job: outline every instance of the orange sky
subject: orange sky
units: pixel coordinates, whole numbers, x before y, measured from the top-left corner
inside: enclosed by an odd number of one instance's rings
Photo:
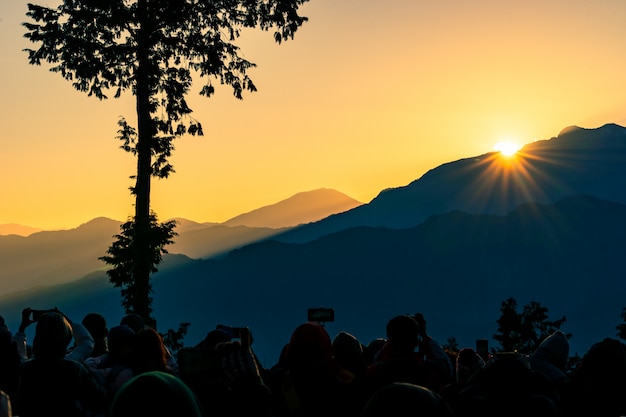
[[[622,0],[587,1],[575,0],[526,1],[444,0],[433,2],[410,0],[311,0],[301,11],[310,19],[291,41],[277,46],[268,32],[248,32],[240,43],[245,56],[259,66],[249,73],[259,90],[238,102],[225,87],[210,99],[197,96],[196,88],[190,97],[194,117],[203,123],[205,137],[178,139],[172,160],[177,171],[168,179],[153,182],[152,204],[160,219],[183,217],[198,221],[224,221],[241,213],[284,199],[298,192],[331,187],[367,203],[385,188],[404,186],[439,164],[492,151],[495,143],[509,138],[523,143],[550,138],[569,125],[593,128],[610,122],[626,125],[626,47],[626,3]],[[115,137],[119,115],[134,120],[132,96],[102,102],[77,92],[57,74],[50,73],[47,66],[31,67],[21,49],[32,46],[23,38],[26,1],[14,0],[0,2],[0,119],[0,224],[15,223],[48,229],[75,227],[99,215],[123,220],[134,211],[128,190],[136,161],[120,149]],[[54,7],[58,0],[30,1]]]

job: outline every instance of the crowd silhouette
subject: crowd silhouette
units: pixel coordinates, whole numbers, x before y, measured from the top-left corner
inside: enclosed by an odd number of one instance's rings
[[[514,352],[483,352],[467,346],[455,351],[446,350],[428,334],[425,318],[420,314],[400,314],[389,319],[379,338],[363,343],[346,329],[331,337],[322,322],[306,321],[295,328],[275,364],[264,369],[254,352],[254,338],[250,329],[215,326],[198,345],[182,348],[174,354],[164,345],[162,336],[138,316],[131,313],[109,329],[105,317],[94,312],[75,322],[57,309],[42,311],[25,308],[18,331],[13,334],[0,316],[0,416],[40,417],[45,416],[117,417],[124,416],[237,417],[249,416],[278,417],[340,416],[345,417],[413,416],[452,417],[478,416],[521,417],[617,417],[626,415],[626,353],[620,340],[607,338],[591,345],[573,370],[568,369],[569,343],[565,334],[558,329],[544,339],[534,352],[524,355]],[[31,325],[36,325],[32,344],[27,340],[25,329]]]

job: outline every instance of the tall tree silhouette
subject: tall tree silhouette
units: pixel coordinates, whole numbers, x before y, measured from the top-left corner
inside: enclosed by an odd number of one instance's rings
[[[122,148],[137,157],[137,167],[131,192],[135,197],[135,214],[122,227],[121,232],[102,259],[113,267],[107,272],[113,285],[122,288],[122,306],[150,320],[151,311],[151,274],[157,271],[165,245],[173,241],[175,223],[159,223],[150,206],[151,177],[166,178],[174,171],[168,160],[174,148],[172,140],[185,134],[203,135],[202,124],[192,117],[186,98],[192,84],[192,74],[198,74],[205,82],[198,93],[208,97],[214,94],[214,82],[231,87],[236,98],[241,99],[244,91],[257,91],[246,71],[256,65],[241,57],[235,42],[244,28],[258,28],[264,31],[272,30],[277,43],[293,38],[296,31],[308,19],[297,14],[299,7],[307,0],[64,0],[57,8],[28,4],[25,37],[37,45],[37,49],[27,49],[30,64],[39,65],[44,61],[52,64],[50,70],[59,73],[78,90],[103,100],[112,92],[116,98],[129,89],[136,98],[136,129],[123,118],[119,122]]]

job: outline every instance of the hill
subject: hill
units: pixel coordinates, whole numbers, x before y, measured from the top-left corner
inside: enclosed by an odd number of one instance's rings
[[[0,236],[15,235],[25,237],[30,235],[34,233],[42,231],[42,229],[37,228],[28,226],[24,226],[19,224],[13,223],[7,224],[0,224]]]
[[[330,215],[347,211],[364,204],[344,194],[332,189],[318,189],[310,191],[298,193],[287,199],[237,216],[223,223],[223,225],[230,226],[267,227],[277,229],[291,227],[320,220]]]
[[[496,332],[501,301],[513,296],[520,306],[535,300],[548,308],[551,318],[567,316],[563,330],[573,333],[572,353],[582,353],[594,342],[606,336],[614,337],[624,303],[623,256],[626,250],[626,206],[588,196],[572,196],[550,205],[526,203],[504,216],[470,214],[456,211],[434,216],[416,227],[404,229],[362,226],[335,233],[305,244],[291,244],[273,241],[261,242],[233,251],[223,258],[184,262],[157,273],[154,282],[154,310],[160,331],[176,327],[182,322],[191,322],[186,343],[195,344],[218,323],[251,327],[255,335],[255,349],[268,363],[274,361],[293,329],[305,320],[307,307],[325,306],[335,308],[336,322],[326,324],[331,336],[340,330],[350,331],[364,342],[383,336],[386,321],[395,314],[422,312],[428,321],[429,333],[442,343],[452,336],[463,346],[472,346],[477,338],[490,338]],[[95,308],[119,317],[119,292],[102,284],[102,277],[83,288],[102,288],[91,296],[84,295],[70,284],[38,299],[46,305],[53,304],[78,317]],[[0,300],[8,311],[18,311],[20,306],[5,298]]]
[[[421,225],[406,229],[359,227],[336,233],[305,244],[288,244],[270,241],[251,245],[232,252],[223,260],[209,260],[188,265],[175,272],[176,280],[164,273],[154,291],[168,296],[154,299],[156,311],[170,311],[183,302],[185,306],[176,319],[159,318],[159,322],[172,324],[186,316],[206,329],[218,322],[249,325],[276,340],[287,341],[288,331],[304,320],[306,308],[322,305],[336,308],[337,327],[329,325],[330,330],[347,329],[366,341],[384,334],[385,321],[395,314],[422,311],[428,319],[430,333],[443,343],[451,335],[467,346],[472,346],[475,338],[490,338],[495,331],[501,301],[512,296],[522,305],[530,301],[542,302],[554,316],[566,315],[568,319],[564,329],[574,334],[573,344],[580,354],[596,339],[614,335],[624,304],[623,255],[626,251],[626,206],[586,196],[568,197],[552,206],[528,202],[505,216],[468,214],[457,211],[431,217]]]
[[[209,259],[195,260],[169,255],[154,281],[154,309],[160,331],[177,327],[180,322],[190,322],[187,344],[195,344],[218,323],[251,327],[255,335],[255,350],[272,365],[292,330],[306,318],[307,307],[324,306],[336,308],[336,322],[327,324],[331,336],[339,330],[348,330],[364,342],[384,335],[385,322],[395,314],[422,312],[428,321],[428,332],[441,342],[452,336],[463,346],[473,346],[476,338],[490,338],[496,330],[501,302],[512,296],[520,306],[535,300],[548,308],[551,318],[568,317],[563,330],[572,333],[572,353],[582,354],[595,340],[615,336],[624,303],[623,257],[626,252],[626,163],[625,129],[613,124],[596,129],[566,128],[557,137],[527,145],[516,157],[507,159],[494,152],[441,165],[407,186],[383,191],[371,203],[294,228],[272,229],[258,241]],[[61,292],[55,288],[39,288],[37,302],[52,303],[78,317],[95,308],[115,316],[119,310],[119,292],[107,287],[105,276],[96,274],[75,283],[68,283]],[[103,287],[98,303],[91,302],[72,286]],[[19,316],[20,305],[7,296],[0,299],[4,307]],[[189,233],[199,233],[206,228],[194,224]],[[34,293],[20,299],[22,304],[35,299]],[[201,238],[189,247],[202,245]]]
[[[626,173],[626,128],[613,124],[608,124],[596,129],[584,129],[577,127],[569,127],[562,130],[557,137],[528,144],[519,151],[514,158],[503,158],[497,151],[440,165],[406,186],[384,190],[370,202],[346,212],[330,216],[321,221],[296,228],[274,238],[286,242],[306,242],[324,235],[356,226],[382,226],[394,228],[404,228],[418,225],[431,215],[456,210],[478,214],[505,214],[520,204],[530,201],[547,204],[552,203],[569,196],[585,194],[612,201],[626,203],[626,188],[623,183]]]
[[[8,235],[0,237],[0,294],[24,290],[34,286],[62,284],[81,278],[92,272],[106,269],[107,265],[98,259],[105,254],[115,235],[119,233],[120,221],[100,217],[68,230],[36,232],[28,236]],[[225,224],[211,223],[199,223],[188,219],[176,218],[178,235],[167,249],[171,254],[179,254],[194,258],[205,258],[219,256],[243,245],[268,238],[285,231],[286,227],[272,228],[281,223],[278,218],[285,217],[284,224],[295,222],[314,222],[327,213],[334,213],[361,203],[334,190],[322,189],[297,194],[285,200],[234,218]]]
[[[113,239],[112,235],[119,233],[119,222],[105,218],[96,218],[71,230],[37,232],[27,237],[12,235],[0,237],[0,294],[12,291],[22,290],[39,285],[54,285],[78,279],[93,271],[104,268],[105,264],[97,259],[104,254]]]

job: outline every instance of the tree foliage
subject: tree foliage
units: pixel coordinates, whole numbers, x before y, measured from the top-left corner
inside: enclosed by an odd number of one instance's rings
[[[245,28],[258,28],[264,31],[272,30],[275,41],[279,43],[293,38],[296,31],[308,19],[297,14],[299,7],[309,0],[63,0],[57,8],[28,4],[25,37],[37,45],[37,49],[26,49],[30,65],[41,65],[43,61],[51,64],[51,71],[58,73],[79,91],[98,98],[119,97],[128,90],[136,97],[137,124],[134,128],[123,118],[119,120],[122,148],[137,157],[137,170],[131,191],[135,198],[135,216],[123,225],[121,232],[103,259],[114,267],[107,272],[114,286],[126,286],[122,293],[124,306],[149,320],[151,296],[150,278],[161,260],[164,244],[171,242],[173,224],[158,224],[150,206],[150,183],[152,177],[166,178],[175,170],[168,160],[174,148],[173,140],[185,134],[200,135],[204,134],[202,124],[190,116],[192,112],[186,100],[195,74],[205,81],[198,93],[209,98],[215,93],[215,84],[230,86],[236,98],[241,99],[245,91],[257,91],[247,71],[256,65],[244,58],[235,42]]]
[[[169,350],[174,357],[177,357],[178,352],[184,347],[184,339],[188,331],[188,328],[191,324],[187,322],[181,322],[177,330],[169,329],[164,333],[161,334],[164,344]]]
[[[146,250],[138,246],[134,234],[136,230],[133,220],[130,220],[121,225],[121,233],[115,236],[116,239],[107,250],[107,254],[99,259],[113,266],[107,273],[112,284],[117,288],[121,288],[122,304],[127,313],[135,313],[139,314],[137,306],[146,306],[148,311],[140,311],[144,317],[148,317],[152,311],[150,306],[152,302],[152,286],[149,282],[147,291],[137,285],[133,274],[136,260],[139,255],[137,252]],[[153,212],[150,218],[150,261],[152,266],[151,273],[159,271],[156,266],[161,263],[163,254],[168,253],[164,246],[173,243],[173,237],[177,235],[174,230],[175,224],[174,220],[159,224],[156,216]]]
[[[524,306],[521,313],[518,310],[517,301],[513,298],[509,298],[501,303],[501,317],[497,320],[498,326],[497,333],[493,335],[494,340],[499,342],[503,351],[516,351],[520,353],[527,354],[533,353],[542,341],[556,330],[559,330],[561,326],[566,320],[565,316],[553,321],[548,320],[548,309],[544,307],[538,302],[532,301]]]

